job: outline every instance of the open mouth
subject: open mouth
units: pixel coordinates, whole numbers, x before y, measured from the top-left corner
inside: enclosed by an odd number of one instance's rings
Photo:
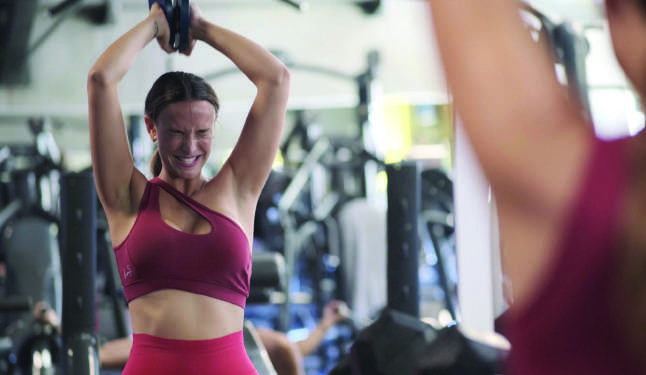
[[[200,157],[199,155],[197,156],[187,157],[183,157],[175,156],[175,160],[177,161],[179,166],[183,168],[189,168],[194,167],[197,163]]]

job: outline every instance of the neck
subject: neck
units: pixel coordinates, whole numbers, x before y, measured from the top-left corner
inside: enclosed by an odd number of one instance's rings
[[[201,175],[195,178],[191,179],[180,178],[176,177],[171,177],[163,171],[158,177],[172,186],[179,191],[185,194],[190,196],[202,190],[206,184],[207,181]]]

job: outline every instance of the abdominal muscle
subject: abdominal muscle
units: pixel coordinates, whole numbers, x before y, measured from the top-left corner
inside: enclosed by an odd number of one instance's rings
[[[164,289],[147,294],[137,298],[129,303],[129,308],[134,334],[142,333],[164,338],[188,340],[201,340],[217,338],[242,330],[244,317],[244,310],[236,305],[210,297],[178,290]]]

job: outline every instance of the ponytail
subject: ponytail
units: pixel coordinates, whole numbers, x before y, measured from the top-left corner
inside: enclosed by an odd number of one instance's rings
[[[644,12],[646,12],[646,0],[639,0],[638,3],[641,7]]]
[[[150,166],[153,177],[156,177],[160,175],[162,169],[162,165],[159,150],[157,149],[156,148],[151,159]]]

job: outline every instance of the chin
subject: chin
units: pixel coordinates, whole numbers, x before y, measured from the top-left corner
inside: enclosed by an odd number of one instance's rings
[[[201,167],[200,169],[192,170],[188,170],[176,169],[171,173],[168,174],[171,175],[177,178],[186,180],[190,180],[201,177]]]

